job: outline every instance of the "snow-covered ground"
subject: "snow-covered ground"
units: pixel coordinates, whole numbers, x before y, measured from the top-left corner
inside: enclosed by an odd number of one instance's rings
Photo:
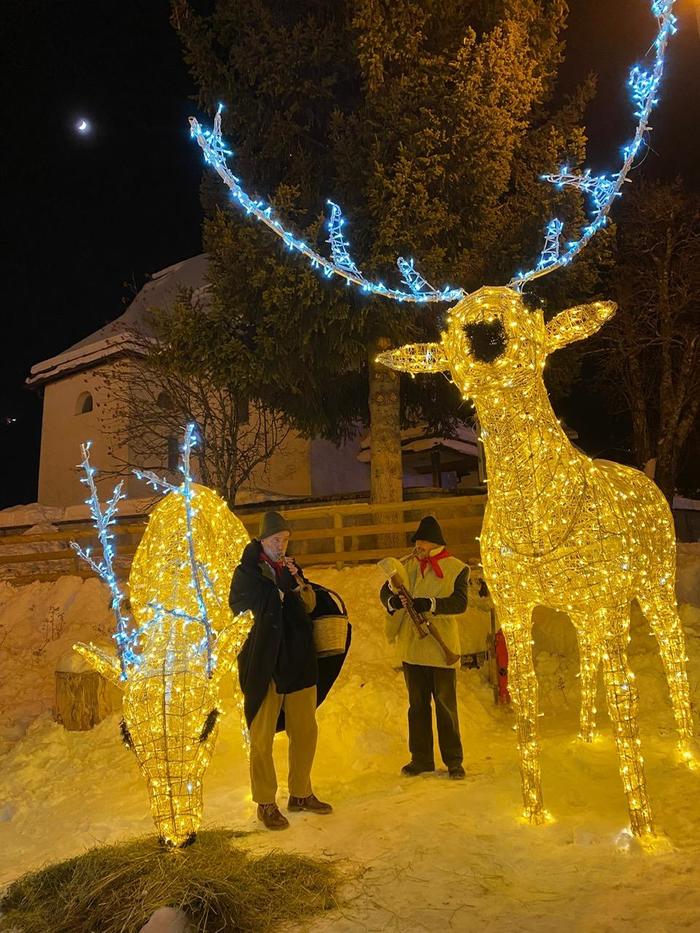
[[[538,610],[534,637],[541,701],[542,767],[545,799],[554,821],[537,829],[521,822],[518,763],[511,711],[493,706],[492,692],[479,670],[459,674],[460,713],[468,780],[451,783],[444,772],[406,780],[398,772],[407,760],[404,681],[383,639],[383,615],[376,597],[382,577],[373,566],[343,570],[318,570],[308,575],[344,594],[354,625],[353,646],[340,680],[319,713],[320,740],[314,773],[315,791],[336,806],[332,816],[290,814],[291,830],[271,835],[255,820],[237,717],[230,700],[205,786],[205,823],[251,831],[242,843],[257,851],[275,848],[340,858],[348,876],[341,909],[316,921],[312,930],[369,930],[577,931],[653,933],[700,929],[700,771],[690,771],[675,760],[672,718],[657,648],[642,619],[634,615],[630,653],[640,692],[640,720],[649,791],[658,827],[666,834],[655,851],[644,851],[623,832],[628,820],[607,715],[600,713],[601,738],[589,747],[575,741],[578,714],[577,659],[573,631],[566,618]],[[105,592],[97,581],[66,577],[53,584],[37,584],[18,589],[0,583],[0,739],[0,885],[29,869],[79,852],[87,846],[153,831],[146,790],[133,756],[121,744],[115,715],[88,733],[69,733],[51,721],[54,669],[76,639],[90,638],[108,644],[111,625]],[[691,689],[697,717],[700,687],[700,545],[680,545],[678,590],[688,647]],[[489,623],[477,599],[465,618],[463,650],[480,650]],[[285,799],[285,737],[276,740],[281,803]]]

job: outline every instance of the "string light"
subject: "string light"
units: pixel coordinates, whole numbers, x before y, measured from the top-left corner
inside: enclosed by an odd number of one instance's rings
[[[658,103],[658,92],[663,74],[668,41],[677,30],[677,20],[672,11],[675,0],[651,0],[651,11],[658,21],[658,32],[653,44],[654,60],[650,70],[637,65],[631,69],[627,83],[634,108],[634,115],[638,121],[634,137],[623,149],[623,165],[618,173],[593,176],[588,169],[581,173],[571,172],[568,166],[564,166],[559,173],[543,175],[543,179],[560,189],[570,187],[581,191],[589,196],[593,209],[593,214],[582,230],[579,238],[568,243],[566,249],[559,254],[554,262],[548,263],[544,261],[547,253],[552,251],[547,236],[541,258],[534,268],[526,272],[519,272],[508,285],[519,290],[529,281],[570,263],[585,247],[599,230],[607,224],[607,218],[614,201],[622,195],[622,188],[644,142],[645,137],[650,132],[649,119],[654,108]]]
[[[90,548],[83,548],[74,541],[70,541],[70,545],[75,551],[107,585],[111,594],[111,607],[116,619],[116,631],[114,636],[120,663],[120,679],[126,680],[128,667],[138,665],[139,659],[130,646],[136,637],[130,616],[125,610],[127,600],[114,571],[114,535],[109,532],[109,528],[115,524],[119,501],[125,497],[122,480],[118,483],[103,512],[94,480],[97,471],[90,463],[91,441],[81,445],[83,459],[79,467],[86,474],[79,480],[90,489],[90,495],[85,501],[89,506],[92,519],[96,529],[103,554],[102,560],[98,562],[92,558]]]
[[[183,484],[177,488],[151,473],[138,474],[167,495],[154,507],[132,563],[128,584],[132,619],[117,642],[118,660],[92,645],[74,645],[95,669],[123,689],[124,737],[134,752],[147,783],[153,818],[161,838],[167,845],[182,846],[192,841],[201,822],[203,778],[214,748],[221,709],[220,684],[231,670],[253,622],[249,611],[234,617],[228,605],[229,581],[249,539],[244,527],[216,492],[192,481],[189,455],[196,442],[194,426],[189,425],[181,448]],[[105,529],[110,507],[102,515],[95,494],[94,514]],[[91,560],[91,567],[105,579],[106,568]],[[88,482],[95,471],[88,465]],[[240,710],[243,699],[237,694],[237,704]],[[119,606],[126,602],[122,590]]]
[[[409,282],[410,292],[387,287],[381,282],[373,282],[365,278],[351,258],[341,228],[344,221],[339,206],[330,200],[329,239],[333,260],[324,257],[285,227],[274,215],[271,207],[261,200],[254,200],[243,190],[238,179],[228,168],[226,158],[232,154],[221,136],[221,118],[222,106],[220,103],[215,116],[213,130],[206,131],[193,116],[189,118],[191,137],[196,139],[203,151],[205,160],[214,169],[231,192],[232,199],[249,215],[253,216],[274,232],[291,251],[297,251],[308,258],[313,268],[320,269],[326,277],[339,276],[361,288],[364,292],[378,295],[401,302],[448,302],[459,300],[464,294],[463,290],[449,287],[439,290],[432,288],[413,268],[413,261],[399,259],[399,264],[409,263],[413,274]]]
[[[410,345],[380,354],[376,360],[393,369],[414,373],[449,371],[464,397],[475,401],[489,473],[489,493],[480,540],[481,562],[509,647],[509,687],[517,712],[517,728],[525,816],[536,824],[544,820],[537,729],[538,699],[531,644],[532,610],[542,604],[568,614],[579,634],[581,665],[581,736],[589,742],[594,736],[597,663],[602,660],[607,700],[633,832],[640,836],[653,832],[637,723],[637,691],[626,655],[631,600],[637,599],[657,638],[668,684],[682,755],[689,762],[692,725],[684,637],[675,602],[675,533],[670,509],[657,486],[641,472],[617,464],[594,461],[571,445],[552,409],[542,377],[547,354],[596,332],[615,311],[613,302],[595,302],[563,311],[545,326],[542,311],[528,312],[518,291],[504,287],[482,288],[453,307],[441,343]]]
[[[558,188],[573,187],[589,195],[594,211],[578,239],[568,242],[565,249],[559,248],[563,224],[558,218],[548,222],[544,246],[534,269],[518,272],[508,284],[520,291],[527,282],[567,265],[582,251],[596,233],[604,226],[613,203],[619,196],[646,136],[650,131],[649,118],[658,101],[658,92],[664,69],[668,41],[677,29],[677,20],[672,11],[675,0],[651,0],[651,12],[658,20],[658,30],[653,46],[654,60],[650,70],[635,64],[627,81],[638,122],[634,137],[623,149],[623,165],[618,173],[593,176],[588,169],[581,173],[571,172],[566,165],[558,173],[541,176]],[[313,267],[321,270],[326,277],[337,275],[367,292],[402,302],[450,302],[464,299],[464,289],[449,287],[434,289],[414,268],[414,261],[398,258],[397,264],[409,291],[387,287],[381,282],[372,282],[365,277],[352,259],[341,229],[344,222],[340,208],[334,201],[327,201],[331,208],[329,227],[332,260],[328,260],[282,225],[265,201],[252,199],[243,189],[238,178],[228,169],[227,158],[233,154],[222,138],[221,127],[222,104],[218,106],[212,130],[205,130],[194,117],[189,117],[190,133],[202,149],[206,163],[212,166],[230,191],[234,202],[269,228],[292,250],[305,255]]]

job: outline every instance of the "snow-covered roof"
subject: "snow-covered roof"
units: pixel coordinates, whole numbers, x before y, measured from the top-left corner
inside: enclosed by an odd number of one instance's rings
[[[153,308],[166,308],[172,304],[181,288],[205,289],[208,260],[207,254],[201,254],[172,265],[153,274],[122,315],[57,355],[33,365],[26,385],[36,386],[65,376],[75,371],[93,366],[110,356],[127,351],[138,351],[143,345],[143,340],[152,337],[148,311]]]
[[[401,453],[416,453],[437,448],[451,449],[466,456],[478,457],[478,452],[475,432],[472,427],[463,423],[455,425],[454,437],[446,437],[430,431],[425,424],[401,430]],[[371,434],[369,430],[362,434],[360,441],[360,451],[356,458],[361,462],[369,462]]]

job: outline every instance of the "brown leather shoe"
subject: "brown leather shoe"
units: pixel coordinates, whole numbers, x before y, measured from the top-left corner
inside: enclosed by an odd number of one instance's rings
[[[281,830],[289,827],[289,822],[279,809],[275,802],[266,804],[258,804],[257,811],[257,818],[263,822],[266,827],[271,830]]]
[[[332,806],[328,803],[320,801],[313,793],[305,797],[300,797],[290,796],[287,809],[291,812],[307,811],[319,814],[328,814],[332,812]]]

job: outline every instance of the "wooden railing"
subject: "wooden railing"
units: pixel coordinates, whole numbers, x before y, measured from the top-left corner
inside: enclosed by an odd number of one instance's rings
[[[304,566],[334,564],[340,568],[346,565],[377,560],[388,555],[400,556],[411,549],[410,538],[423,515],[434,514],[442,527],[451,552],[469,563],[478,562],[478,542],[486,497],[473,495],[420,499],[378,505],[358,503],[279,508],[293,529],[289,550]],[[17,534],[8,529],[0,537],[0,579],[16,584],[52,580],[67,574],[89,577],[93,574],[69,546],[71,539],[92,547],[94,556],[100,558],[101,552],[94,528],[87,523],[72,523],[70,528],[39,534]],[[111,529],[116,536],[117,567],[120,573],[126,573],[145,528],[146,520],[132,517],[123,518]],[[262,511],[244,511],[244,507],[237,513],[250,535],[257,534]],[[394,538],[395,546],[386,547],[386,536]]]

